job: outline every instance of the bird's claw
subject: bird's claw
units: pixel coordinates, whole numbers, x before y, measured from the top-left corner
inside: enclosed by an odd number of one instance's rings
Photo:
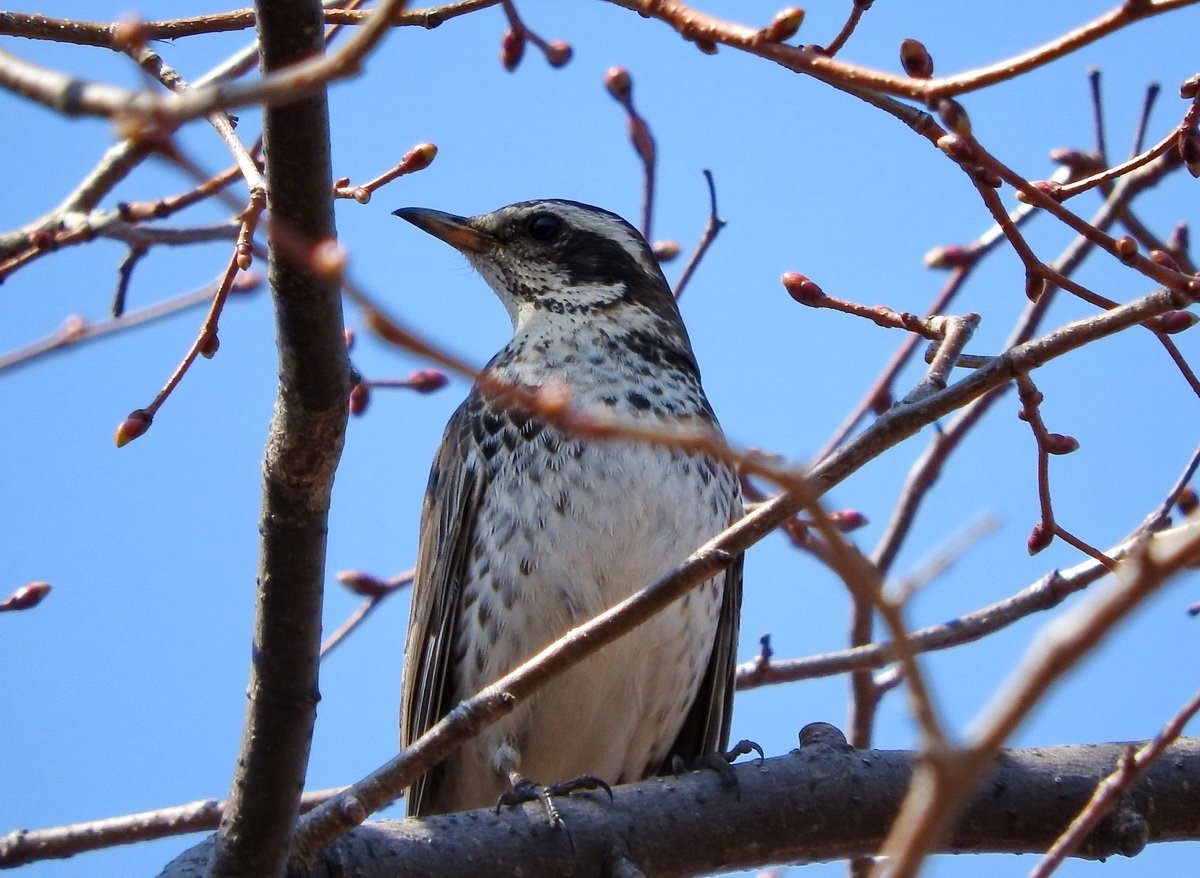
[[[732,763],[740,756],[752,753],[757,753],[760,764],[765,760],[765,754],[759,743],[746,739],[740,739],[732,748],[720,756],[728,763]]]
[[[760,762],[765,759],[765,754],[760,745],[747,739],[742,739],[726,752],[705,754],[699,757],[696,762],[697,769],[707,768],[715,771],[721,778],[723,784],[738,789],[737,779],[731,765],[739,756],[754,753],[758,755]]]
[[[541,803],[551,827],[560,830],[566,823],[554,801],[555,797],[565,796],[581,790],[604,790],[612,801],[613,793],[609,784],[600,778],[593,775],[581,775],[571,779],[547,786],[523,777],[514,781],[509,789],[498,798],[495,813],[499,813],[502,807],[511,807],[535,800]]]

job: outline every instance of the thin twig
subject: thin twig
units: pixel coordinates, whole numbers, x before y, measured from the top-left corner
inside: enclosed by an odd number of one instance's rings
[[[91,323],[79,317],[69,318],[60,329],[33,343],[0,355],[0,371],[26,365],[46,355],[112,334],[137,327],[212,301],[221,283],[217,281],[195,290],[153,304],[138,310],[126,313],[120,317]],[[258,289],[262,280],[255,275],[242,273],[236,278],[231,291],[238,294]]]
[[[692,256],[681,273],[674,292],[675,298],[680,298],[703,257],[721,230],[727,225],[726,221],[720,219],[718,215],[715,185],[712,173],[709,169],[704,169],[703,173],[710,193],[710,211],[708,220],[699,242]]]

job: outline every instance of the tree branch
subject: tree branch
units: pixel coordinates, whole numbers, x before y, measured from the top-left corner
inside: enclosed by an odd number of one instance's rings
[[[328,848],[304,875],[373,878],[396,875],[401,863],[405,874],[494,876],[529,875],[594,876],[618,858],[657,878],[748,868],[782,862],[807,863],[874,854],[894,817],[913,772],[916,754],[903,751],[854,750],[830,726],[815,724],[801,733],[802,748],[785,756],[734,766],[735,785],[710,770],[615,787],[613,803],[595,793],[559,798],[567,829],[557,833],[547,828],[535,804],[494,814],[488,809],[420,820],[384,821],[361,827]],[[1108,774],[1128,745],[1099,743],[1005,751],[979,787],[954,835],[938,847],[944,852],[1040,852],[1088,801],[1094,787]],[[1200,780],[1200,739],[1181,739],[1131,788],[1123,821],[1105,820],[1076,855],[1091,858],[1137,854],[1147,842],[1200,838],[1200,826],[1192,791]],[[201,875],[208,842],[183,854],[163,871],[164,878]]]
[[[278,391],[265,453],[254,658],[249,689],[250,698],[236,770],[211,865],[211,876],[283,875],[298,813],[315,716],[328,510],[334,474],[344,442],[349,382],[337,273],[317,273],[309,260],[296,257],[334,238],[328,110],[323,90],[300,99],[265,108],[263,130],[269,205],[271,211],[269,281],[275,307],[279,361]],[[321,5],[313,0],[275,0],[259,5],[259,35],[264,75],[322,54],[324,40]]]

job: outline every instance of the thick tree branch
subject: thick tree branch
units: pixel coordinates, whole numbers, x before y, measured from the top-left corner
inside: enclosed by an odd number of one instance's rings
[[[318,274],[303,255],[334,238],[328,111],[323,91],[264,110],[263,133],[270,217],[270,284],[275,308],[280,370],[277,397],[265,453],[254,658],[249,689],[250,700],[236,770],[211,865],[211,876],[282,875],[297,818],[318,699],[317,676],[328,511],[334,474],[344,441],[349,377],[337,273]],[[324,43],[321,5],[313,0],[274,0],[259,6],[259,36],[264,74],[321,55]]]
[[[784,756],[735,766],[736,786],[710,770],[616,787],[612,804],[603,795],[575,795],[558,800],[567,826],[562,832],[549,829],[535,804],[495,815],[485,810],[419,820],[385,821],[361,827],[324,851],[307,876],[377,878],[398,874],[495,876],[528,875],[587,876],[618,873],[610,868],[618,858],[657,878],[748,868],[782,862],[817,862],[875,853],[897,811],[913,772],[914,752],[850,749],[836,730],[818,723],[802,732],[803,748]],[[1005,751],[977,789],[952,837],[938,849],[948,852],[1041,852],[1066,827],[1127,749],[1125,744],[1096,744]],[[1132,788],[1123,808],[1100,824],[1076,855],[1089,858],[1137,854],[1146,843],[1200,838],[1200,820],[1192,791],[1200,780],[1200,739],[1180,739]],[[207,842],[185,853],[162,872],[168,878],[200,875],[208,846]]]

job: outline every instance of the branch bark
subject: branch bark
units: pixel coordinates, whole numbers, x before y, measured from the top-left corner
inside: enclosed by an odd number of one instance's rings
[[[247,714],[228,806],[213,851],[210,876],[283,875],[297,818],[319,694],[317,676],[328,513],[334,473],[344,442],[349,382],[340,300],[340,280],[335,273],[318,274],[303,256],[334,237],[328,111],[323,89],[299,99],[264,109],[263,135],[270,220],[269,280],[275,308],[279,367],[277,396],[265,452],[254,653]],[[258,4],[262,69],[267,73],[322,54],[324,39],[322,9],[317,0],[275,0]]]
[[[906,751],[855,750],[830,726],[815,724],[801,733],[802,748],[785,756],[735,766],[736,786],[711,770],[616,787],[612,804],[601,794],[575,795],[558,800],[568,825],[562,833],[549,829],[535,803],[496,815],[484,810],[419,820],[384,821],[360,827],[325,850],[308,876],[472,875],[481,878],[522,874],[569,876],[619,875],[618,864],[654,876],[691,875],[784,862],[814,862],[875,854],[894,817],[911,778],[916,754]],[[980,786],[942,852],[1032,853],[1044,851],[1081,808],[1126,750],[1127,744],[1097,744],[1006,750]],[[1191,791],[1200,780],[1200,739],[1179,739],[1131,790],[1120,808],[1101,823],[1075,855],[1092,859],[1136,855],[1147,843],[1200,838],[1200,816]],[[201,875],[207,842],[183,854],[161,873],[168,878]]]

